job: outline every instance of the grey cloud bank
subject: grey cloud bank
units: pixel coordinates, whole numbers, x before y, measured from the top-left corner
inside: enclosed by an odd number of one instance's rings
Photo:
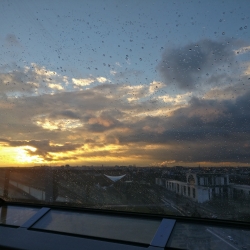
[[[166,84],[172,85],[176,84],[177,87],[184,90],[193,90],[198,89],[205,83],[204,79],[208,79],[210,75],[220,77],[236,68],[234,49],[240,46],[242,42],[235,42],[231,40],[220,41],[216,41],[205,39],[197,42],[188,44],[183,47],[175,48],[168,48],[163,52],[161,60],[158,65],[157,68],[164,80]],[[205,84],[210,84],[215,81],[211,79]]]

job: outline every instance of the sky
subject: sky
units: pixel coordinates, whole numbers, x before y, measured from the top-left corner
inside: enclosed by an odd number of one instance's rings
[[[32,166],[43,165],[60,166],[65,164],[76,165],[103,165],[170,166],[178,165],[189,166],[250,166],[250,53],[249,18],[250,8],[249,1],[196,1],[130,0],[84,1],[80,0],[20,1],[2,0],[0,5],[0,166]]]

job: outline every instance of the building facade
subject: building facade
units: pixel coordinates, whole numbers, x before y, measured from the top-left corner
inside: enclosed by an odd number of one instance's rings
[[[174,192],[179,195],[184,196],[193,200],[199,203],[202,203],[210,200],[215,197],[229,197],[229,176],[226,174],[214,174],[196,173],[188,172],[186,175],[186,182],[183,182],[175,180],[159,178],[156,178],[156,184],[164,187],[168,190]]]

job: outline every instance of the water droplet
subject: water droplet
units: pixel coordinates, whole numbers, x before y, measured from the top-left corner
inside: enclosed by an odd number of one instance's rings
[[[197,70],[200,70],[200,68],[197,68]]]
[[[142,61],[142,58],[140,58],[140,61]]]
[[[192,49],[189,49],[189,51],[192,51]]]
[[[247,26],[244,26],[244,29],[247,29]]]
[[[222,35],[225,35],[225,32],[222,32]]]
[[[243,27],[240,27],[239,30],[243,30]]]

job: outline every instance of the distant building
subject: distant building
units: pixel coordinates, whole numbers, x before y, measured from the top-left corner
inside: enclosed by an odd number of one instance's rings
[[[196,173],[192,173],[190,170],[186,175],[186,182],[182,182],[180,181],[168,179],[156,178],[156,184],[166,187],[166,189],[176,193],[177,194],[191,199],[199,203],[202,203],[210,200],[214,197],[220,196],[223,197],[228,197],[229,193],[229,176],[226,174],[216,174]]]
[[[250,199],[250,186],[248,185],[239,185],[236,184],[232,185],[233,198],[237,198]]]

